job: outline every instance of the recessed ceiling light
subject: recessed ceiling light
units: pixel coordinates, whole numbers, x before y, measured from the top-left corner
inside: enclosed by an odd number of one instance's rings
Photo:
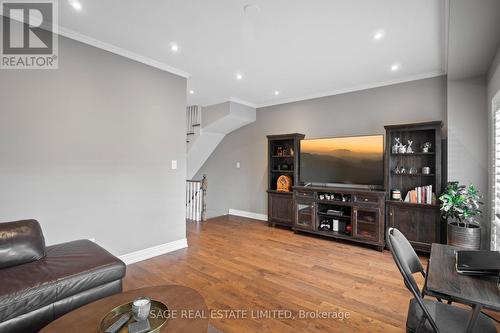
[[[74,9],[78,11],[82,10],[82,5],[79,1],[75,0],[69,0],[69,3]]]
[[[385,30],[384,30],[380,29],[382,30],[377,30],[373,35],[373,40],[377,40],[376,41],[383,39],[385,35]]]
[[[276,96],[280,94],[280,93],[277,89],[275,92],[274,90],[274,95],[276,95]]]
[[[171,43],[170,44],[170,50],[173,52],[177,52],[179,51],[179,47],[177,43],[173,42]]]
[[[396,63],[391,66],[391,71],[396,72],[394,71],[398,71],[401,67],[402,66],[398,63]]]
[[[194,90],[189,90],[189,94],[193,95],[195,93]]]
[[[243,75],[241,73],[237,73],[236,75],[236,79],[238,80],[242,80],[243,79]]]

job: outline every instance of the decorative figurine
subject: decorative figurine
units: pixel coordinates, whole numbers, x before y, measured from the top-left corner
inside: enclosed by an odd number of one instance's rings
[[[417,174],[417,172],[418,172],[416,167],[411,167],[409,170],[409,174]]]
[[[277,191],[282,192],[290,192],[291,190],[292,183],[292,179],[290,176],[286,175],[282,175],[278,177],[277,182]]]
[[[392,153],[399,153],[400,148],[402,145],[400,141],[400,138],[395,138],[395,140],[396,142],[392,148]]]
[[[426,174],[426,175],[430,174],[430,167],[423,167],[422,170],[422,174]]]
[[[325,220],[321,221],[319,228],[321,230],[327,231],[330,230],[330,224],[328,220]]]
[[[406,170],[405,167],[401,167],[400,170],[400,174],[406,174]]]
[[[406,147],[405,145],[401,145],[399,148],[399,153],[401,154],[405,154],[407,152]]]
[[[398,189],[393,189],[391,194],[392,200],[402,201],[401,200],[401,191]]]
[[[406,148],[406,153],[410,154],[414,152],[413,151],[411,147],[411,146],[413,142],[414,141],[408,140],[408,144]]]
[[[422,152],[426,153],[430,152],[430,150],[432,146],[433,145],[429,142],[425,142],[422,146]]]
[[[400,174],[401,172],[399,166],[395,166],[397,167],[392,171],[396,174]]]

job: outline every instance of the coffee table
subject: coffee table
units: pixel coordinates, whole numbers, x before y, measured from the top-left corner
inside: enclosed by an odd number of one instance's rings
[[[62,332],[97,333],[101,320],[109,311],[118,306],[131,301],[140,296],[144,296],[162,302],[167,305],[170,311],[175,310],[178,315],[174,318],[170,318],[165,325],[161,328],[161,332],[176,333],[184,332],[189,333],[206,333],[212,331],[212,326],[209,331],[208,309],[201,295],[193,289],[182,286],[174,285],[165,285],[144,288],[125,292],[101,299],[77,309],[61,317],[48,325],[39,332],[42,333],[58,333]],[[181,312],[193,311],[197,314],[205,312],[205,319],[198,315],[196,316],[191,315],[181,316]]]

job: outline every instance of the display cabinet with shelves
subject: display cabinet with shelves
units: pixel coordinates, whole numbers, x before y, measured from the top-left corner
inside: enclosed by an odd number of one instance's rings
[[[400,229],[416,250],[428,252],[432,243],[440,243],[442,239],[441,235],[442,223],[437,199],[441,193],[442,185],[442,121],[385,126],[386,131],[385,174],[385,186],[387,193],[387,227],[394,227]],[[416,202],[405,202],[409,192],[425,186],[432,186],[432,198],[425,194],[424,198]],[[411,140],[412,153],[396,151],[394,148],[397,138],[406,147]],[[391,194],[396,190],[401,192],[401,200],[395,199]],[[428,150],[424,151],[425,143],[431,144]],[[404,174],[398,171],[404,168]],[[429,168],[428,172],[424,172],[424,168]]]
[[[291,186],[298,184],[299,174],[300,140],[304,138],[304,134],[295,133],[290,134],[272,135],[267,136],[268,142],[268,222],[270,226],[280,225],[292,227],[294,217],[292,195]],[[290,184],[290,191],[281,191],[278,187],[278,180],[281,176],[286,176]]]

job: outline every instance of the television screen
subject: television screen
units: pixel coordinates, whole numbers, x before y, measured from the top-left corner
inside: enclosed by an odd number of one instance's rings
[[[300,145],[301,149],[300,164],[300,180],[305,183],[320,184],[340,184],[359,185],[383,187],[384,178],[383,163],[384,140],[383,135],[373,135],[369,136],[343,137],[336,138],[316,139],[302,140]]]

